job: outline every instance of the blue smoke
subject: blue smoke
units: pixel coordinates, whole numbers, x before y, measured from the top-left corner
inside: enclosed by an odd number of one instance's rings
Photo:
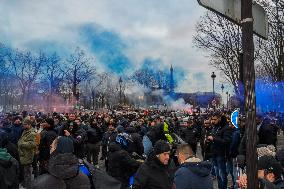
[[[275,82],[269,81],[271,82],[265,82],[262,80],[256,80],[256,102],[258,111],[263,112],[272,112],[270,111],[277,112],[284,112],[284,82]]]
[[[123,73],[127,70],[132,68],[132,64],[128,57],[124,54],[124,50],[126,50],[127,46],[123,40],[115,33],[110,31],[102,30],[102,28],[98,27],[93,24],[86,24],[80,28],[80,35],[82,39],[85,44],[89,45],[91,51],[95,54],[99,61],[101,63],[106,66],[109,71],[119,74]]]

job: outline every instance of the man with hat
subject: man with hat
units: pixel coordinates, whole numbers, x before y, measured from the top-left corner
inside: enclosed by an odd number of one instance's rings
[[[134,188],[137,189],[171,189],[173,181],[168,166],[170,157],[170,147],[169,145],[166,141],[160,140],[156,142],[154,146],[154,150],[150,155],[146,161],[146,162],[141,165],[136,174],[134,184]]]
[[[20,159],[20,163],[22,167],[24,175],[24,182],[23,184],[25,188],[30,189],[31,187],[31,164],[32,164],[35,153],[36,144],[35,141],[36,134],[34,130],[31,125],[33,123],[28,119],[26,118],[23,122],[23,128],[24,130],[21,137],[18,142],[18,148]]]

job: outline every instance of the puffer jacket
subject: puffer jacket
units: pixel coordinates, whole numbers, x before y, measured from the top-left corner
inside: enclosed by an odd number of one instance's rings
[[[20,163],[23,165],[31,164],[33,161],[34,156],[35,154],[36,144],[35,142],[36,134],[33,128],[31,128],[29,129],[24,131],[21,137],[18,142],[18,148],[20,159]]]
[[[79,172],[79,162],[77,158],[71,153],[65,153],[63,154],[59,154],[51,156],[49,163],[49,166],[48,170],[49,174],[45,174],[38,177],[36,179],[32,184],[32,189],[90,189],[91,187],[90,181],[88,177],[85,175]]]

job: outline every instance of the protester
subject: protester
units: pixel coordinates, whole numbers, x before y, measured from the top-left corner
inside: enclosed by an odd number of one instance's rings
[[[69,137],[62,136],[55,139],[52,144],[50,154],[51,152],[48,169],[48,174],[44,174],[40,176],[33,182],[32,189],[65,189],[63,188],[70,189],[90,189],[91,187],[90,181],[88,177],[84,174],[79,171],[79,161],[77,157],[73,153],[74,151],[73,140]]]
[[[231,141],[232,134],[230,129],[228,126],[225,116],[221,116],[220,113],[216,112],[212,117],[211,119],[213,126],[213,130],[212,135],[207,137],[208,141],[212,142],[211,147],[212,154],[213,156],[212,161],[213,159],[213,164],[217,178],[218,184],[219,189],[227,189],[227,182],[226,159],[226,151]]]
[[[19,162],[10,154],[8,149],[6,148],[7,146],[8,135],[6,133],[2,132],[0,134],[0,188],[3,189],[15,189],[19,188],[19,177],[20,171],[19,166]]]
[[[23,172],[24,180],[23,185],[26,189],[30,189],[31,188],[32,174],[32,168],[31,164],[32,164],[35,153],[36,144],[35,141],[35,134],[34,130],[31,125],[31,121],[29,119],[25,119],[23,122],[23,128],[24,130],[22,135],[18,142],[18,149],[20,158],[20,162]]]
[[[142,164],[138,170],[136,175],[135,176],[134,187],[132,188],[137,189],[171,189],[172,187],[173,182],[172,180],[172,176],[168,167],[170,154],[170,150],[171,150],[169,145],[166,141],[160,140],[156,142],[154,146],[154,150],[148,158],[145,163]]]
[[[101,129],[96,120],[95,118],[91,118],[90,121],[90,126],[87,131],[87,160],[95,165],[98,165],[98,158],[100,150],[101,143],[103,135],[102,127]]]
[[[178,147],[176,152],[178,159],[180,166],[181,164],[180,168],[176,171],[174,178],[174,188],[179,189],[211,189],[213,188],[213,184],[210,173],[211,171],[212,166],[210,162],[206,161],[202,162],[199,158],[196,158],[191,148],[188,144],[183,144],[179,146]]]
[[[50,147],[52,143],[57,136],[57,132],[54,129],[54,120],[51,118],[47,118],[44,123],[42,123],[43,130],[41,131],[40,135],[39,154],[40,170],[40,174],[43,174],[47,172],[48,161],[50,157]]]

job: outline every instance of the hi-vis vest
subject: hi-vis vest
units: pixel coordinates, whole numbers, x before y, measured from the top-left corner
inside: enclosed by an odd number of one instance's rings
[[[169,133],[169,127],[167,123],[165,121],[164,124],[163,128],[164,134],[167,140],[170,144],[173,144],[174,141],[172,137]]]

